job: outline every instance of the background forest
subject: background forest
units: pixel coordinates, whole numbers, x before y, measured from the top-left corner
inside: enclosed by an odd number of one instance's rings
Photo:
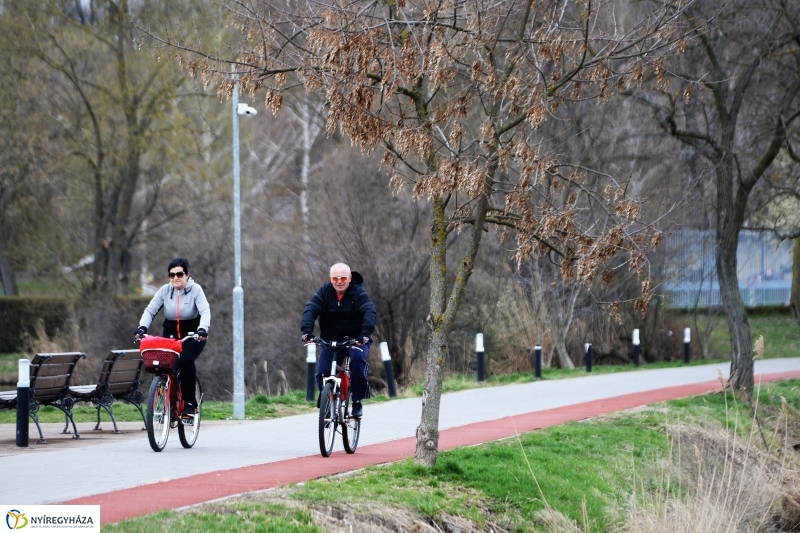
[[[34,350],[47,339],[65,350],[83,350],[98,363],[110,348],[129,347],[148,292],[166,282],[166,264],[175,256],[187,257],[195,281],[203,286],[213,309],[209,344],[197,365],[212,398],[228,400],[232,386],[232,342],[233,236],[231,103],[211,75],[231,70],[230,65],[201,66],[163,43],[165,39],[213,58],[235,60],[249,46],[238,6],[186,0],[0,0],[0,272],[5,306],[12,300],[28,310],[54,303],[59,309],[36,331],[38,311],[3,318],[3,352]],[[774,0],[664,3],[623,0],[600,4],[563,2],[556,6],[564,25],[571,14],[596,13],[593,24],[625,33],[625,27],[658,11],[677,21],[652,48],[633,51],[642,65],[627,74],[604,66],[549,100],[535,129],[540,152],[588,176],[580,186],[601,196],[610,187],[636,202],[639,223],[648,237],[640,257],[634,254],[610,258],[603,276],[569,279],[554,252],[519,255],[520,243],[510,227],[487,226],[450,336],[446,372],[474,371],[474,334],[483,332],[492,373],[530,370],[533,346],[541,343],[548,366],[570,367],[581,362],[585,343],[592,342],[598,363],[630,363],[631,330],[641,328],[644,361],[681,358],[682,329],[690,325],[708,357],[706,345],[711,326],[725,327],[720,308],[681,315],[668,309],[663,287],[676,260],[657,246],[661,236],[683,229],[714,230],[724,252],[742,228],[771,231],[783,240],[799,236],[800,5]],[[365,149],[340,128],[330,128],[330,100],[291,82],[281,88],[281,110],[274,114],[276,93],[243,92],[240,100],[258,109],[258,115],[240,119],[242,195],[242,283],[245,293],[246,386],[250,392],[304,387],[305,363],[299,328],[301,311],[334,262],[343,261],[362,274],[379,316],[374,340],[388,342],[400,386],[418,382],[425,371],[431,279],[431,202],[415,197],[414,186],[397,187],[395,167],[382,164],[382,150]],[[456,223],[447,236],[447,256],[457,263],[471,244],[470,233]],[[602,227],[605,215],[587,203],[576,217],[585,228]],[[559,193],[557,164],[541,185],[564,196],[559,205],[568,206],[567,189]],[[372,351],[372,387],[384,388],[379,350]],[[457,127],[478,132],[484,119],[467,112]],[[548,52],[548,80],[557,80],[559,52]],[[447,271],[447,283],[456,284],[456,272]]]

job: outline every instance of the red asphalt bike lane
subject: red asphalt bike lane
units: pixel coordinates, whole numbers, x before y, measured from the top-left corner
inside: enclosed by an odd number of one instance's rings
[[[353,455],[337,452],[327,459],[317,455],[195,475],[61,502],[65,505],[101,505],[101,524],[106,524],[153,513],[165,509],[175,509],[249,492],[264,490],[291,483],[296,483],[384,463],[389,463],[412,457],[416,446],[416,437],[410,437],[362,447]],[[653,403],[720,390],[723,386],[718,379],[694,384],[664,388],[619,396],[451,428],[439,432],[439,451],[484,443],[515,436],[522,433]],[[783,372],[757,375],[755,379],[757,383],[800,377],[800,371]]]

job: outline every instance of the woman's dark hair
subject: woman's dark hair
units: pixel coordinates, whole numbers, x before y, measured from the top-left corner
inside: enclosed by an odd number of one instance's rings
[[[184,272],[188,274],[189,272],[189,263],[187,259],[180,257],[176,257],[169,263],[168,267],[168,271],[171,271],[171,269],[178,266],[182,267]]]

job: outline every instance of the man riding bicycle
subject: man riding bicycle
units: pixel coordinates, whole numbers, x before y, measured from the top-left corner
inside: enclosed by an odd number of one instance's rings
[[[168,270],[170,282],[162,286],[154,296],[142,315],[135,335],[140,338],[146,333],[157,313],[163,308],[165,317],[162,335],[164,337],[180,339],[193,332],[197,334],[198,340],[191,338],[184,341],[179,360],[180,379],[185,405],[181,416],[195,416],[198,401],[195,397],[196,368],[195,362],[205,346],[210,324],[210,308],[202,287],[190,278],[188,261],[184,258],[175,258],[169,263]]]
[[[353,403],[352,416],[358,418],[363,415],[362,399],[369,397],[367,379],[369,367],[367,361],[371,341],[370,337],[374,330],[376,319],[376,310],[363,286],[363,277],[357,272],[352,272],[349,266],[343,263],[336,263],[330,269],[330,282],[325,283],[311,299],[304,309],[301,322],[302,341],[308,343],[314,340],[313,332],[316,319],[319,318],[320,338],[328,342],[342,342],[346,338],[355,339],[360,348],[349,348]],[[322,390],[323,376],[328,377],[335,352],[328,347],[322,346],[317,368],[316,377],[318,389]]]

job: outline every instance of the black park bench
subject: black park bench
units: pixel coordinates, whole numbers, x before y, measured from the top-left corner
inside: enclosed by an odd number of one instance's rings
[[[94,385],[76,386],[70,386],[69,392],[76,402],[90,402],[96,406],[97,412],[97,423],[94,429],[100,430],[100,409],[103,408],[110,415],[114,428],[114,433],[119,433],[113,411],[112,403],[116,400],[122,400],[135,406],[139,411],[144,424],[145,418],[142,406],[145,399],[143,392],[139,390],[140,380],[144,362],[139,350],[116,350],[109,352],[104,362],[98,382]]]
[[[68,422],[62,433],[69,433],[68,426],[71,421],[74,432],[74,438],[80,438],[71,411],[74,404],[74,400],[69,391],[69,386],[77,361],[86,357],[84,353],[74,352],[67,353],[54,353],[36,354],[30,363],[30,399],[29,414],[37,426],[40,437],[39,444],[48,444],[42,433],[37,414],[40,406],[52,406],[63,411]],[[17,391],[0,392],[0,409],[17,409]]]

